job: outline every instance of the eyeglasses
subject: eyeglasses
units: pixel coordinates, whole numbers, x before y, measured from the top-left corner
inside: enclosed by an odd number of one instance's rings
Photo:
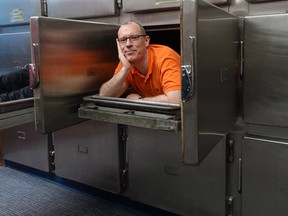
[[[137,42],[141,36],[147,36],[145,35],[131,35],[133,36],[119,38],[118,40],[120,44],[125,45],[126,44],[128,39],[129,39],[129,41],[133,43],[133,42]]]

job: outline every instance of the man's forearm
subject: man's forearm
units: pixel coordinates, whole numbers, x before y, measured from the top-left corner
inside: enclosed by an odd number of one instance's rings
[[[118,95],[121,90],[123,83],[124,82],[120,82],[118,78],[117,80],[116,77],[113,77],[113,78],[109,80],[101,86],[99,94],[100,96],[117,97],[121,95]]]
[[[123,90],[123,85],[125,81],[128,74],[128,70],[124,68],[122,68],[120,72],[114,76],[109,80],[102,85],[100,89],[99,95],[102,96],[114,97],[118,97],[122,95],[125,90],[124,88]]]
[[[166,94],[162,94],[157,96],[151,97],[146,97],[140,99],[144,100],[149,101],[161,102],[177,104],[181,104],[181,91],[177,91],[179,90],[175,91],[172,91]]]

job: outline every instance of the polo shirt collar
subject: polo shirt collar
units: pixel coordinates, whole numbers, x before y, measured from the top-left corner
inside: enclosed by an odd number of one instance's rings
[[[144,83],[147,81],[152,73],[153,69],[153,65],[151,64],[153,64],[152,57],[153,59],[152,55],[153,55],[151,50],[149,46],[148,49],[148,70],[146,76],[144,76],[141,72],[140,73],[136,67],[133,67],[131,73],[132,75],[136,74],[141,77],[144,78],[145,78]]]

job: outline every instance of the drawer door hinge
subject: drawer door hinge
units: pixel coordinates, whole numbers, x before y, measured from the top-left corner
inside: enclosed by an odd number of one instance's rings
[[[231,196],[227,196],[226,199],[226,216],[233,216],[233,202],[234,198]]]
[[[127,187],[128,177],[128,165],[127,148],[126,144],[128,137],[127,130],[127,126],[125,125],[120,124],[118,125],[119,143],[119,156],[120,172],[120,176],[121,192],[125,191],[126,187]]]

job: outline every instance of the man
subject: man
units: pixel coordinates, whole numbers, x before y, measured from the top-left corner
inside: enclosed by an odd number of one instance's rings
[[[146,35],[144,28],[140,25],[134,22],[128,22],[121,26],[118,31],[118,37],[116,41],[118,49],[119,63],[116,69],[113,77],[101,86],[99,94],[101,96],[120,97],[131,86],[134,92],[130,94],[125,98],[135,100],[153,101],[180,104],[181,102],[181,83],[180,60],[180,56],[169,47],[161,45],[150,45],[150,37]]]
[[[28,64],[21,69],[16,71],[0,74],[0,102],[2,102],[26,98],[33,97],[33,90],[30,88],[29,83],[29,79]]]

